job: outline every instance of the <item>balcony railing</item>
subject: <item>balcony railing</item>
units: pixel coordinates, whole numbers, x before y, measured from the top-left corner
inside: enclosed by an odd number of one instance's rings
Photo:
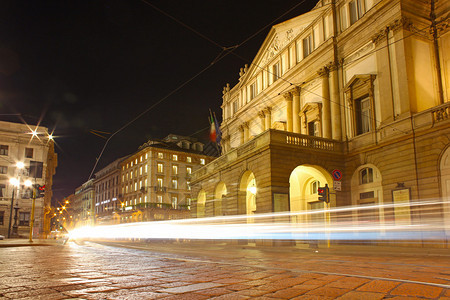
[[[267,130],[246,143],[238,147],[229,151],[209,164],[192,174],[192,182],[206,175],[211,173],[229,163],[235,161],[269,145],[275,145],[307,149],[313,149],[321,151],[342,153],[343,149],[343,143],[338,141],[313,136],[298,134],[290,132],[275,130]]]
[[[450,102],[448,102],[436,108],[431,111],[432,115],[433,124],[443,121],[448,120],[450,115]]]

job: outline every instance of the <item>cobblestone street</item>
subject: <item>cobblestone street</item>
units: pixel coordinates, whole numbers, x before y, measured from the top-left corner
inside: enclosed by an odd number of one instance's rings
[[[372,247],[346,247],[316,250],[287,247],[269,248],[257,248],[249,246],[230,246],[222,244],[144,244],[114,245],[89,243],[79,244],[71,242],[64,245],[8,247],[0,247],[0,299],[219,299],[412,299],[450,299],[450,258],[448,251],[423,249],[415,251],[405,248],[376,249]]]

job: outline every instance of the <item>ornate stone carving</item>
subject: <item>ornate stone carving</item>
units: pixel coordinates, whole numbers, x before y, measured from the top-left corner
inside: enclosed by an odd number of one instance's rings
[[[319,76],[324,76],[324,77],[328,76],[329,72],[328,68],[326,66],[321,68],[320,68],[317,73],[318,73]]]
[[[292,96],[291,92],[287,92],[283,94],[283,98],[284,97],[286,101],[292,101]]]
[[[298,87],[296,87],[290,91],[293,96],[300,96],[300,88]]]
[[[224,95],[230,91],[230,85],[228,82],[225,87],[223,89],[223,95]]]

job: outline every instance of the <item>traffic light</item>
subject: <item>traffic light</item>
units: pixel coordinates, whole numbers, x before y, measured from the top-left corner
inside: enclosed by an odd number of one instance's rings
[[[39,198],[40,198],[44,197],[45,193],[45,185],[41,186],[42,185],[37,185],[36,193],[36,197]]]
[[[330,197],[329,188],[327,184],[326,183],[324,187],[318,187],[318,193],[319,197],[318,200],[323,201],[327,203],[331,202],[330,201]]]

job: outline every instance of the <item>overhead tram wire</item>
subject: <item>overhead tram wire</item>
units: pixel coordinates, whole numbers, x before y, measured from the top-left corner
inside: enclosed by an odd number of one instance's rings
[[[147,1],[145,0],[140,0],[144,3],[152,7],[198,35],[212,43],[223,50],[221,52],[225,52],[224,55],[216,57],[211,63],[199,72],[186,81],[170,92],[165,96],[152,105],[132,119],[110,135],[106,141],[99,155],[96,159],[94,166],[89,176],[88,180],[91,179],[94,172],[110,140],[117,134],[129,126],[148,112],[171,96],[173,94],[198,77],[218,62],[233,52],[239,47],[246,43],[255,36],[264,30],[274,22],[274,21],[265,26],[239,44],[235,46],[231,47],[224,47],[214,41],[191,27],[187,25],[171,15],[166,13]],[[282,17],[303,3],[307,0],[303,0],[292,8],[279,17],[275,19],[275,21]]]

